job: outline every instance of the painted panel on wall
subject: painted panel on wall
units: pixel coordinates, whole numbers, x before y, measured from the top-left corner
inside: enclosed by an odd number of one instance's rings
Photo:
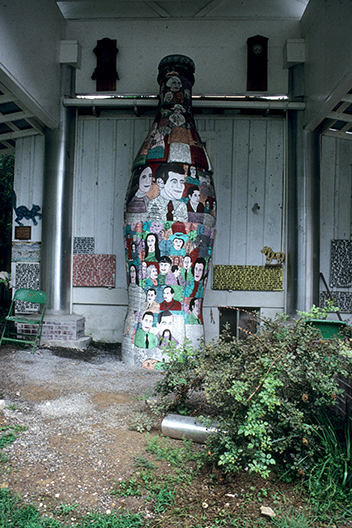
[[[15,242],[12,246],[12,262],[40,262],[40,243]]]
[[[20,288],[34,289],[36,290],[40,288],[40,267],[39,263],[15,263],[15,288],[16,290]],[[34,313],[38,312],[38,305],[21,301],[16,301],[15,308],[16,312],[25,313]]]
[[[352,286],[352,241],[348,240],[331,240],[331,252],[330,275],[330,287],[338,287],[347,288]]]
[[[214,265],[213,272],[213,290],[219,290],[262,291],[281,291],[283,288],[283,270],[282,266],[238,266]]]
[[[115,287],[115,272],[116,268],[115,263],[115,255],[83,254],[77,254],[73,256],[73,286],[88,287]]]
[[[94,254],[95,252],[95,242],[94,237],[74,237],[73,248],[73,254]]]
[[[334,300],[335,307],[336,305],[339,309],[340,313],[352,313],[352,293],[348,292],[339,291],[335,291],[331,294]],[[325,291],[320,292],[320,296],[319,303],[320,307],[324,307],[326,304],[326,302],[331,300],[330,295]]]

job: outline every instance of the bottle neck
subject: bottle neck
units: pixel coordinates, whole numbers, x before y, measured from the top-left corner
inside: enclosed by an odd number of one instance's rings
[[[160,98],[161,108],[175,111],[181,115],[187,113],[187,112],[192,113],[192,84],[187,77],[176,74],[170,75],[162,80],[160,87]]]

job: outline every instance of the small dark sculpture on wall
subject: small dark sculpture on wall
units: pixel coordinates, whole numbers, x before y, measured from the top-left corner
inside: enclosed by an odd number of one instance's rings
[[[24,225],[20,221],[24,218],[28,220],[32,220],[34,225],[37,225],[38,223],[36,219],[36,215],[40,220],[42,216],[42,214],[38,211],[41,209],[40,206],[36,205],[33,204],[31,209],[28,209],[28,207],[23,205],[17,207],[16,204],[16,195],[14,192],[13,197],[14,208],[16,215],[15,221],[19,226],[23,226]]]
[[[97,41],[97,45],[93,51],[97,58],[97,65],[92,75],[92,79],[96,81],[96,91],[112,91],[116,90],[116,82],[119,78],[116,68],[116,58],[118,51],[116,44],[116,40],[112,40],[108,38],[104,38]]]
[[[265,245],[261,251],[261,253],[265,254],[266,260],[265,265],[272,265],[272,261],[275,260],[277,261],[277,265],[280,265],[284,263],[285,259],[285,253],[281,252],[274,252],[270,247],[266,246]]]

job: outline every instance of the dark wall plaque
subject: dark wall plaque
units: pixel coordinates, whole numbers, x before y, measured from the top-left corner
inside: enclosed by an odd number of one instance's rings
[[[20,240],[27,240],[31,239],[31,226],[16,226],[15,229],[15,239]]]

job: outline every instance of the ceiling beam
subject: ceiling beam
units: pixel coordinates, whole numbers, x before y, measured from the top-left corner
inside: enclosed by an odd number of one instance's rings
[[[39,134],[40,133],[33,129],[30,129],[26,130],[9,132],[2,134],[0,134],[0,143],[7,140],[20,138],[23,137],[28,137],[30,136]]]
[[[0,143],[6,146],[8,150],[9,149],[14,150],[15,148],[12,144],[7,141],[1,141]]]
[[[0,123],[5,123],[22,119],[25,119],[34,117],[33,113],[28,111],[17,111],[19,112],[15,112],[7,114],[1,114],[1,111],[0,114]]]
[[[324,133],[324,136],[334,137],[336,138],[343,139],[347,140],[352,141],[352,134],[344,132],[331,130],[329,130]]]
[[[225,0],[211,0],[210,2],[199,11],[195,15],[196,18],[206,17],[207,16],[213,12],[217,7],[225,2]]]
[[[340,121],[342,121],[352,123],[352,115],[341,112],[331,112],[326,115],[327,120],[328,119],[331,119],[335,121],[335,122]]]
[[[158,3],[152,0],[146,0],[144,3],[157,14],[161,17],[164,18],[169,18],[172,16],[167,11],[158,5]]]
[[[0,95],[0,104],[5,104],[11,102],[17,104],[17,100],[14,97],[10,92],[6,93],[2,94],[4,95]],[[2,89],[1,91],[3,91]]]

